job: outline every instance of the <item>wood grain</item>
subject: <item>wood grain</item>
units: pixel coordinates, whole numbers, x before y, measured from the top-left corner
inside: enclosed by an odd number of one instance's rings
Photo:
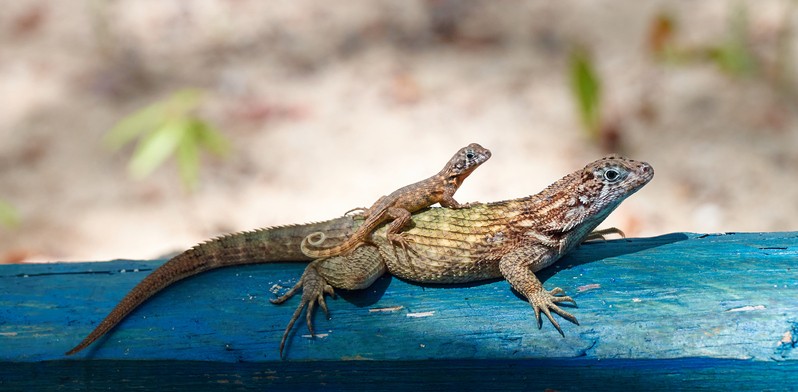
[[[540,274],[546,288],[561,287],[578,302],[578,308],[569,308],[582,325],[561,322],[566,338],[562,338],[550,324],[538,330],[530,306],[514,294],[505,281],[456,286],[417,285],[386,276],[365,291],[339,292],[338,300],[329,300],[333,320],[316,317],[317,338],[310,339],[302,321],[287,345],[287,362],[276,355],[280,336],[299,298],[277,307],[267,302],[277,286],[290,287],[299,278],[305,264],[293,263],[237,267],[209,272],[176,284],[143,305],[101,341],[71,358],[62,355],[94,327],[126,292],[163,261],[124,261],[0,266],[0,388],[20,389],[59,385],[63,387],[154,386],[166,390],[189,386],[200,388],[229,384],[303,387],[368,385],[370,389],[394,389],[381,380],[395,380],[394,388],[426,382],[430,385],[506,388],[601,389],[604,381],[655,379],[663,389],[709,386],[739,388],[743,379],[754,389],[791,390],[798,382],[798,232],[706,235],[675,233],[658,237],[587,243]]]

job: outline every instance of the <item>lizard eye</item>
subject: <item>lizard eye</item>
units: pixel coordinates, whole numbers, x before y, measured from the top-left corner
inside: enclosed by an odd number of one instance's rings
[[[611,183],[618,181],[620,178],[620,174],[618,170],[614,169],[607,169],[604,173],[603,175],[605,180]]]
[[[466,154],[466,158],[470,160],[474,159],[475,155],[473,151],[467,151]]]

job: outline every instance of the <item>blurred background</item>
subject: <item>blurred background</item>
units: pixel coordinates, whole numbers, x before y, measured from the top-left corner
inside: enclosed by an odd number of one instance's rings
[[[670,232],[781,231],[798,229],[798,14],[795,1],[495,1],[443,0],[337,2],[230,0],[174,1],[148,0],[91,0],[63,2],[1,0],[0,27],[0,263],[160,257],[221,233],[336,217],[354,207],[367,207],[383,194],[436,173],[457,149],[475,141],[492,150],[494,156],[468,179],[455,197],[461,202],[501,200],[529,195],[593,160],[612,152],[651,163],[657,172],[653,181],[621,206],[602,227],[617,226],[631,236],[653,236]]]

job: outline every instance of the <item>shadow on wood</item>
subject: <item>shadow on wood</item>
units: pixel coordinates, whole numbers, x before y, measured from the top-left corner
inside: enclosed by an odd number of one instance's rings
[[[229,268],[209,272],[175,284],[137,309],[105,338],[72,358],[62,354],[83,338],[132,287],[163,261],[24,265],[0,266],[0,389],[28,389],[59,385],[68,389],[135,387],[174,389],[273,385],[292,388],[347,387],[373,390],[404,389],[425,386],[506,389],[614,389],[686,389],[711,386],[715,389],[745,388],[785,390],[797,385],[798,295],[798,233],[699,235],[678,233],[652,238],[587,243],[541,274],[546,288],[561,287],[580,304],[570,310],[582,324],[561,323],[567,337],[563,338],[548,323],[538,330],[530,305],[514,296],[505,281],[455,286],[422,286],[385,276],[363,291],[343,292],[338,300],[328,301],[333,319],[316,318],[317,338],[310,338],[301,322],[289,342],[287,361],[278,359],[277,344],[298,299],[276,307],[267,301],[279,287],[291,286],[300,276],[305,264],[287,263]]]

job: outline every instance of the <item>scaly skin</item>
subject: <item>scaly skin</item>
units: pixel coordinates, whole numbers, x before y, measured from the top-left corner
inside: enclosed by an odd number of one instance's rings
[[[612,156],[596,161],[554,183],[538,194],[524,198],[486,204],[480,204],[461,209],[431,208],[413,215],[411,228],[402,233],[407,245],[406,249],[396,248],[389,238],[386,226],[379,227],[371,236],[368,245],[358,247],[351,253],[313,261],[307,267],[298,284],[273,303],[283,303],[301,288],[302,298],[279,345],[281,357],[288,332],[306,307],[308,329],[313,333],[311,318],[317,304],[327,313],[324,294],[333,294],[334,289],[360,289],[368,287],[385,272],[412,281],[423,283],[461,283],[503,277],[531,303],[540,329],[542,325],[540,313],[544,313],[559,332],[563,333],[551,311],[578,325],[574,316],[558,307],[557,302],[575,302],[559,288],[546,291],[534,273],[550,265],[587,238],[601,238],[602,231],[592,235],[594,229],[626,198],[648,183],[654,175],[649,164]],[[362,222],[348,216],[321,223],[274,228],[230,235],[201,244],[168,261],[137,285],[89,336],[66,354],[72,354],[84,348],[110,330],[131,311],[160,290],[181,279],[210,269],[242,264],[262,263],[280,260],[308,260],[299,250],[300,240],[310,233],[323,230],[333,242],[344,242]]]
[[[388,227],[387,236],[393,242],[405,246],[403,238],[399,233],[409,221],[412,213],[437,203],[446,208],[465,208],[452,197],[462,183],[474,170],[491,157],[491,152],[476,143],[472,143],[456,152],[440,172],[424,180],[403,187],[386,196],[382,197],[363,213],[365,220],[353,235],[341,244],[328,248],[315,249],[310,246],[318,246],[326,240],[325,232],[313,233],[302,241],[301,248],[304,254],[313,258],[325,258],[348,253],[364,243],[370,234],[382,223],[392,220]],[[311,237],[318,237],[313,241]]]
[[[534,273],[552,264],[584,240],[600,238],[609,233],[622,233],[616,229],[593,231],[622,201],[653,179],[653,168],[646,163],[612,156],[588,164],[585,168],[570,174],[554,183],[538,194],[525,198],[472,206],[462,209],[433,208],[413,216],[412,228],[403,232],[408,248],[401,252],[391,245],[384,227],[374,233],[371,245],[358,248],[350,255],[317,260],[309,265],[299,283],[287,293],[273,302],[282,303],[302,287],[302,299],[284,334],[280,347],[281,356],[287,335],[304,306],[308,306],[308,327],[312,334],[311,314],[317,301],[326,312],[323,295],[332,291],[332,287],[346,289],[360,289],[368,286],[386,270],[393,275],[412,281],[424,283],[463,283],[502,277],[509,281],[513,288],[526,297],[533,308],[540,329],[542,325],[540,313],[544,313],[559,332],[564,335],[551,311],[576,324],[576,318],[556,305],[561,302],[576,302],[559,287],[546,291]]]
[[[209,270],[238,265],[266,263],[287,260],[311,260],[301,253],[299,246],[301,240],[311,233],[322,230],[333,236],[341,236],[351,232],[353,224],[352,217],[344,217],[333,220],[311,224],[274,227],[226,235],[200,244],[174,257],[155,270],[131,290],[93,331],[78,345],[65,354],[71,355],[85,348],[111,330],[131,312],[152,296],[178,281]]]

